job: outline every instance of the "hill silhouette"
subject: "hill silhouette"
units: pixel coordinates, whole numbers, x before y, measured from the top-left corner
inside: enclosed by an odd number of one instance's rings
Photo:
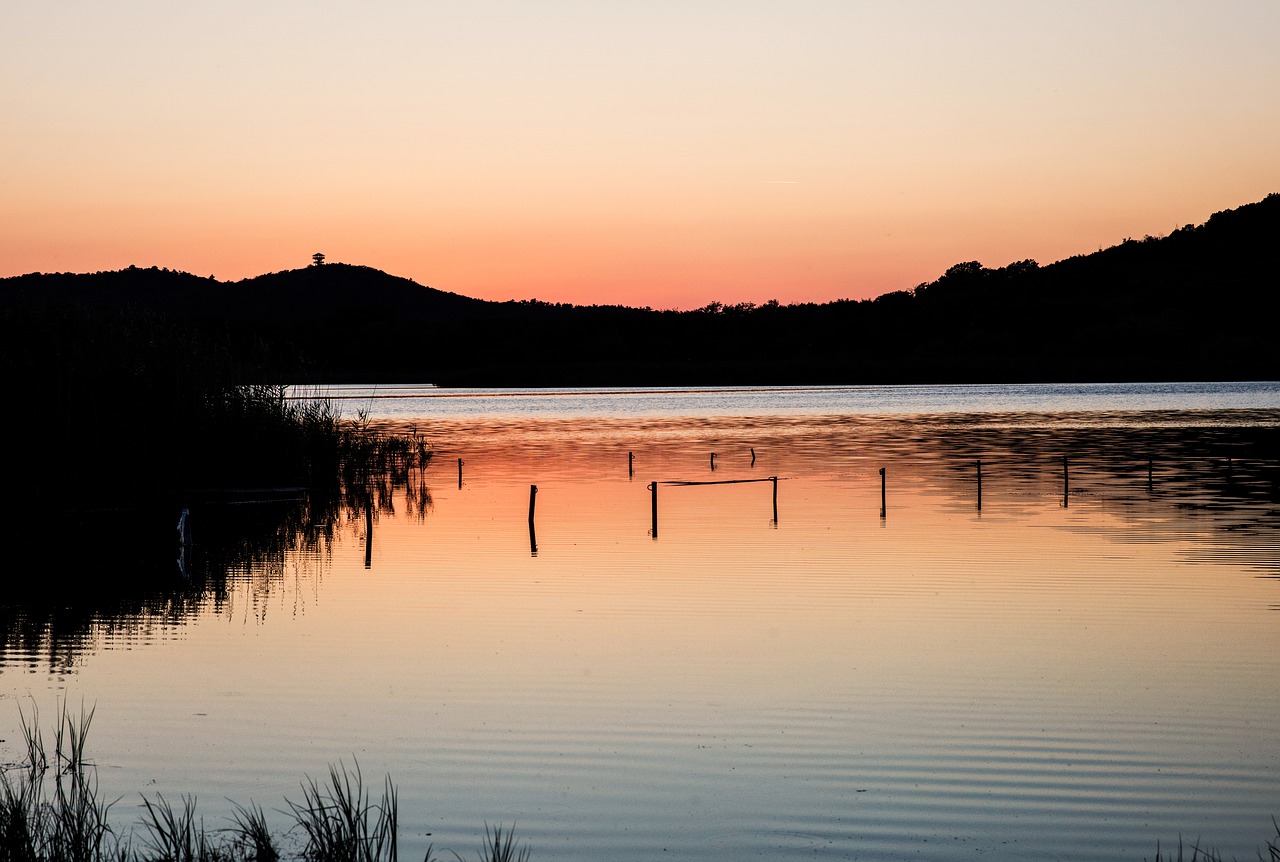
[[[78,306],[93,309],[141,309],[205,322],[221,319],[239,327],[250,318],[262,318],[268,326],[309,327],[337,319],[356,320],[404,314],[425,322],[444,314],[465,314],[485,302],[433,289],[370,267],[337,263],[266,274],[235,282],[222,282],[168,269],[131,267],[122,270],[85,274],[62,273],[48,274],[35,273],[0,280],[0,300],[8,307]]]
[[[1278,269],[1273,249],[1280,234],[1280,193],[1255,203],[1215,214],[1200,226],[1187,225],[1162,238],[1147,237],[1043,266],[1029,259],[990,269],[975,261],[958,263],[933,281],[868,300],[788,305],[720,304],[683,312],[608,306],[576,306],[535,301],[495,303],[440,291],[364,266],[329,263],[229,283],[152,267],[88,274],[29,274],[0,280],[0,309],[11,330],[34,316],[97,313],[149,315],[230,343],[253,343],[270,360],[260,373],[290,379],[436,382],[443,385],[626,385],[1116,380],[1275,379],[1280,373],[1275,353]],[[24,329],[52,342],[60,337],[56,324]]]

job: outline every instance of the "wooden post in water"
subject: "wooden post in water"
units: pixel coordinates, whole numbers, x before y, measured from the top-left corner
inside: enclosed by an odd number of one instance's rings
[[[457,462],[458,472],[458,488],[461,489],[463,484],[463,465],[464,463],[462,458],[459,458]]]
[[[750,448],[751,460],[751,466],[754,467],[756,460],[756,454],[754,448]]]
[[[537,556],[537,551],[535,525],[535,503],[537,491],[537,485],[530,485],[530,492],[528,522],[531,552],[531,556]]]
[[[778,478],[776,477],[771,477],[772,485],[773,524],[777,525],[778,521],[777,491],[778,487]]]
[[[887,511],[886,504],[886,472],[885,468],[880,468],[879,472],[881,480],[881,503],[880,516],[883,520],[886,516]]]
[[[629,451],[628,454],[628,473],[630,479],[634,476],[634,453]]]
[[[366,528],[366,540],[364,564],[364,569],[371,569],[372,548],[373,534],[373,509],[372,498],[366,506],[365,516]]]
[[[710,468],[713,472],[716,468],[715,463],[716,453],[710,453]]]
[[[1069,508],[1069,474],[1068,457],[1064,455],[1062,459],[1063,467],[1063,508]]]
[[[981,512],[982,506],[982,466],[980,458],[976,463],[977,489],[977,510]]]
[[[656,539],[658,535],[658,482],[654,481],[648,486],[651,493],[651,534],[652,538]]]

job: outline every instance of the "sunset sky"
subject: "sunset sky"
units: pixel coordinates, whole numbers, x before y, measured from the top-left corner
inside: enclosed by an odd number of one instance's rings
[[[402,0],[362,3],[327,0],[5,0],[0,19],[0,275],[158,265],[231,280],[306,265],[315,251],[473,297],[691,308],[710,302],[827,301],[913,287],[965,259],[996,267],[1027,257],[1043,263],[1174,228],[1280,190],[1280,3],[1275,0],[1121,0],[1036,3],[1019,0],[678,0],[622,3],[580,0]]]

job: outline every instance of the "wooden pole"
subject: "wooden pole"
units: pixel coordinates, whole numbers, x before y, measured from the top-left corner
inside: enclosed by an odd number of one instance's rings
[[[536,485],[531,484],[530,489],[528,523],[530,540],[531,556],[537,556],[537,551],[535,524],[535,507],[536,495],[538,490]]]
[[[977,489],[977,508],[980,512],[982,508],[982,465],[980,459],[976,461]]]
[[[366,529],[366,542],[364,564],[364,569],[371,569],[373,530],[373,513],[372,500],[370,500],[366,507],[365,515]]]
[[[887,510],[886,503],[886,472],[885,468],[880,468],[879,472],[881,479],[881,503],[880,516],[882,519],[886,517]]]
[[[771,477],[772,485],[773,521],[775,525],[778,523],[778,514],[777,497],[778,481],[777,477]]]
[[[750,448],[751,458],[751,466],[754,467],[756,460],[756,454],[754,448]]]
[[[459,458],[457,462],[458,472],[458,488],[461,489],[463,484],[463,459]]]
[[[716,468],[715,463],[716,453],[710,453],[710,468],[713,472]]]
[[[651,492],[651,534],[652,538],[656,539],[658,535],[658,481],[650,483],[649,488]]]
[[[634,453],[629,451],[628,454],[628,472],[629,478],[634,477]]]

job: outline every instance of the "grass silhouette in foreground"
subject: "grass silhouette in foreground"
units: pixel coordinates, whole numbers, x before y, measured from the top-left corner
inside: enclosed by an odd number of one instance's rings
[[[282,835],[272,832],[260,805],[236,806],[230,828],[206,830],[194,796],[183,795],[176,806],[159,793],[153,800],[143,796],[144,813],[141,823],[122,835],[107,820],[114,802],[103,801],[94,763],[86,757],[86,740],[94,710],[83,711],[76,719],[63,707],[55,729],[51,758],[36,714],[19,713],[26,753],[24,762],[0,767],[0,862],[277,862],[294,859],[310,862],[398,862],[398,793],[389,775],[376,801],[363,779],[358,763],[330,765],[327,780],[304,779],[301,801],[285,800],[293,826]],[[531,848],[502,825],[486,826],[476,858],[481,862],[530,862]],[[1163,851],[1158,842],[1154,862],[1226,862],[1218,852],[1193,843],[1188,850],[1180,838],[1176,851]],[[1273,822],[1277,833],[1257,855],[1264,862],[1280,862],[1280,824]],[[436,862],[432,847],[427,847],[423,862]],[[465,858],[451,850],[458,862]]]
[[[1190,856],[1186,855],[1187,849],[1180,838],[1175,855],[1170,852],[1162,852],[1158,844],[1153,862],[1226,862],[1226,859],[1213,849],[1204,849],[1199,846],[1199,842],[1193,843],[1190,848]],[[1273,821],[1277,836],[1266,843],[1266,856],[1259,850],[1258,857],[1261,862],[1280,862],[1280,824]]]
[[[398,862],[398,801],[396,788],[388,775],[377,799],[365,784],[358,763],[330,765],[327,780],[304,779],[301,801],[285,800],[293,826],[282,835],[272,832],[260,805],[237,806],[229,828],[206,830],[194,796],[183,795],[176,805],[158,793],[153,800],[144,796],[142,822],[123,835],[110,824],[108,814],[115,803],[104,800],[98,785],[96,766],[86,756],[85,743],[94,712],[90,710],[75,718],[64,707],[55,728],[52,753],[48,750],[36,713],[20,715],[26,755],[21,763],[0,768],[0,862],[278,862],[287,858],[315,862]],[[477,857],[481,862],[528,862],[531,850],[508,829],[486,826]],[[434,862],[433,849],[428,847],[423,862]]]

